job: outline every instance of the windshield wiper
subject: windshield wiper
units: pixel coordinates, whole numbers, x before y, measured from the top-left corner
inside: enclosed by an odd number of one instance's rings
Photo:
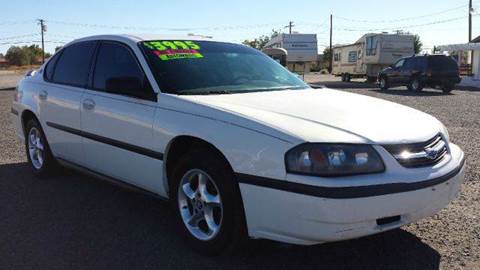
[[[223,90],[210,90],[208,91],[198,91],[186,92],[188,91],[183,92],[179,92],[176,94],[181,95],[207,95],[224,94],[232,94],[232,92]]]

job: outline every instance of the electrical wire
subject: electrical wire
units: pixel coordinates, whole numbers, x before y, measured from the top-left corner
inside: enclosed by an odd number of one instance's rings
[[[431,22],[427,23],[411,25],[395,26],[380,28],[368,28],[370,29],[362,28],[349,28],[335,27],[335,30],[354,32],[356,31],[363,32],[371,32],[382,31],[395,30],[404,29],[415,28],[433,25],[441,24],[460,20],[465,19],[469,16],[462,16],[460,17],[452,18],[441,20]],[[479,16],[477,15],[472,15],[475,16]]]
[[[433,13],[422,15],[415,16],[396,19],[377,20],[373,20],[355,19],[339,16],[334,15],[334,18],[346,21],[356,22],[369,23],[388,23],[399,22],[415,20],[425,19],[426,17],[430,17],[439,15],[458,10],[469,6],[467,5],[463,5],[441,11]]]

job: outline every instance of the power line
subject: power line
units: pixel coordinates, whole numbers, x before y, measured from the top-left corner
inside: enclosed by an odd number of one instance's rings
[[[27,41],[19,41],[5,42],[1,42],[0,45],[14,45],[23,44],[38,43],[42,41],[40,40],[31,40]],[[45,43],[54,43],[63,44],[68,43],[67,41],[57,40],[46,40]]]
[[[21,21],[6,21],[0,22],[0,25],[14,25],[21,24],[32,23],[35,21],[33,20],[23,20]]]
[[[388,27],[382,28],[372,28],[368,29],[362,28],[364,29],[356,28],[345,28],[337,27],[336,30],[346,31],[350,31],[354,32],[356,31],[365,32],[369,32],[384,31],[393,30],[404,29],[421,27],[433,25],[446,23],[454,21],[462,20],[467,18],[466,16],[462,16],[460,17],[452,18],[448,19],[440,20],[427,23],[411,25],[395,26]],[[472,15],[475,16],[479,16],[477,15]]]
[[[441,11],[433,13],[422,15],[415,16],[396,19],[377,20],[373,20],[355,19],[344,17],[339,16],[335,16],[336,20],[337,19],[354,22],[371,23],[389,23],[407,21],[425,19],[425,17],[430,17],[447,13],[453,11],[461,9],[466,7],[469,5],[463,5]]]
[[[77,26],[81,27],[96,28],[103,28],[125,30],[155,30],[178,31],[204,31],[208,30],[212,31],[225,30],[230,30],[245,29],[247,30],[252,28],[273,27],[283,25],[281,22],[277,23],[256,24],[248,25],[219,26],[200,27],[186,28],[158,27],[129,26],[108,25],[104,24],[93,24],[73,22],[53,20],[48,20],[49,23],[58,24]]]
[[[31,34],[20,35],[14,36],[4,37],[0,38],[0,40],[6,40],[15,39],[27,37],[36,36],[40,34],[34,33]]]

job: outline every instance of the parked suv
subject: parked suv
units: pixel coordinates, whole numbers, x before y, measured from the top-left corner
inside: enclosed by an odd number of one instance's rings
[[[383,70],[379,73],[379,85],[382,90],[386,90],[392,86],[407,86],[408,89],[412,91],[420,91],[426,86],[433,87],[431,88],[440,87],[444,93],[450,93],[453,89],[455,85],[461,81],[459,74],[458,66],[455,60],[450,57],[443,55],[425,55],[423,56],[414,56],[400,59],[390,67]]]

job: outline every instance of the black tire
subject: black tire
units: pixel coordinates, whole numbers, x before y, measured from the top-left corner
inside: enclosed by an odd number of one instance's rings
[[[341,80],[342,82],[346,82],[346,74],[342,73],[341,76]]]
[[[351,82],[351,75],[348,73],[346,73],[345,76],[345,82]]]
[[[379,79],[379,86],[381,90],[388,90],[389,88],[389,84],[388,77],[386,76],[381,76]]]
[[[442,85],[442,91],[444,94],[448,94],[454,89],[455,85],[454,83],[446,83]]]
[[[245,244],[248,239],[243,207],[239,187],[235,179],[235,176],[230,167],[222,157],[214,151],[207,148],[193,151],[184,155],[175,167],[170,184],[171,198],[172,205],[175,210],[180,230],[187,243],[195,250],[201,254],[210,255],[228,254],[236,251]],[[222,206],[222,216],[218,233],[212,239],[206,240],[201,240],[194,236],[187,227],[182,218],[179,200],[179,185],[183,177],[193,170],[200,170],[208,174],[215,183],[218,188]],[[194,207],[189,207],[189,211]]]
[[[409,91],[420,92],[423,90],[424,86],[423,82],[421,81],[419,77],[412,77],[408,85],[407,84],[407,88]]]
[[[41,178],[49,176],[53,174],[58,168],[57,163],[51,152],[48,142],[41,126],[36,119],[29,119],[25,126],[25,149],[28,161],[33,172],[36,176]],[[34,154],[30,151],[30,147],[34,147],[32,149],[39,149],[37,144],[36,148],[33,145],[32,141],[34,141],[29,137],[35,133],[35,136],[40,139],[40,144],[44,151],[35,152],[38,154]],[[42,162],[39,162],[39,159],[37,155],[41,155]]]

